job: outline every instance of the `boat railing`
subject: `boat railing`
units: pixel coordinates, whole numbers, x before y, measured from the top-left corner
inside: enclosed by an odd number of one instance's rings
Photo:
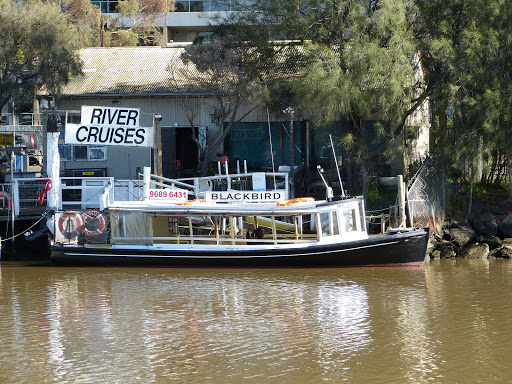
[[[188,236],[170,237],[153,237],[154,242],[163,241],[167,242],[172,241],[178,243],[186,241],[191,244],[200,243],[233,244],[279,244],[302,243],[309,243],[317,241],[317,237],[311,238],[296,239],[295,237],[284,238],[281,234],[280,237],[275,239],[271,238],[265,239],[251,239],[236,237],[217,237],[219,238],[211,237]]]
[[[61,179],[61,196],[59,209],[67,208],[70,209],[83,209],[94,208],[103,210],[115,201],[136,201],[141,199],[143,187],[141,181],[135,180],[116,180],[112,177],[89,177],[83,178],[65,177]]]
[[[78,209],[83,209],[81,210],[96,208],[100,208],[100,197],[102,197],[105,190],[114,183],[114,178],[110,177],[62,177],[60,180],[61,184],[60,189],[59,210]],[[114,197],[109,197],[110,199]]]
[[[239,190],[284,190],[287,197],[289,193],[288,173],[284,172],[266,173],[245,173],[178,179],[169,179],[151,174],[145,169],[144,180],[116,180],[112,177],[60,177],[59,204],[58,210],[74,209],[78,210],[91,209],[98,209],[103,210],[115,201],[133,201],[140,200],[149,195],[149,188],[181,188],[189,190],[197,197],[204,197],[204,193],[208,191]],[[11,204],[16,216],[29,214],[34,215],[43,213],[47,207],[47,195],[43,194],[48,178],[24,177],[20,178],[13,178],[12,182],[0,184],[0,192],[5,192],[10,198],[0,198],[0,214],[6,214]]]
[[[192,192],[196,198],[200,198],[204,197],[204,193],[209,191],[250,190],[256,190],[260,191],[271,190],[285,190],[286,200],[289,194],[288,172],[259,172],[228,174],[221,174],[212,176],[171,179],[156,175],[150,173],[150,168],[145,166],[143,176],[145,190],[142,197],[148,197],[150,188],[184,188]]]

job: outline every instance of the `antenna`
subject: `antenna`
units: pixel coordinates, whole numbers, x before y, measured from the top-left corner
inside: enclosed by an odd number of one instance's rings
[[[323,175],[324,170],[322,168],[320,165],[317,165],[317,169],[324,184],[325,184],[326,188],[327,199],[332,198],[333,196],[333,191],[331,187],[329,187]]]
[[[344,198],[345,197],[345,193],[339,169],[337,158],[333,144],[332,137],[331,133],[330,135],[329,133],[330,141],[334,157],[339,180],[341,189],[341,194]]]

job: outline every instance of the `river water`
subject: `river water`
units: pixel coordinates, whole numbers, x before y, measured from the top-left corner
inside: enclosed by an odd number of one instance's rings
[[[504,383],[512,380],[512,260],[441,260],[426,262],[423,268],[263,269],[80,268],[5,262],[0,265],[0,383],[400,383]]]

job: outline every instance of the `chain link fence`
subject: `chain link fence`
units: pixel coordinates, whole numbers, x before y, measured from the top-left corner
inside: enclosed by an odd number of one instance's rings
[[[408,213],[412,226],[416,228],[422,228],[429,227],[432,233],[440,234],[444,218],[444,195],[443,187],[444,183],[440,156],[434,153],[426,160],[413,178],[408,182],[407,191],[407,203]]]

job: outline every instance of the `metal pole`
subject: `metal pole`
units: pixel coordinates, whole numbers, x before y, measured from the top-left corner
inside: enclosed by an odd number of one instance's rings
[[[294,110],[291,106],[282,111],[290,115],[290,125],[289,129],[290,143],[290,173],[291,177],[290,182],[290,198],[294,198],[294,184],[295,158],[294,153],[295,155],[294,128]]]
[[[345,196],[345,194],[342,182],[342,180],[341,176],[337,159],[337,156],[335,151],[331,134],[329,134],[331,146],[332,148],[333,154],[335,161],[336,168],[340,184],[341,190],[341,194],[344,198]]]

